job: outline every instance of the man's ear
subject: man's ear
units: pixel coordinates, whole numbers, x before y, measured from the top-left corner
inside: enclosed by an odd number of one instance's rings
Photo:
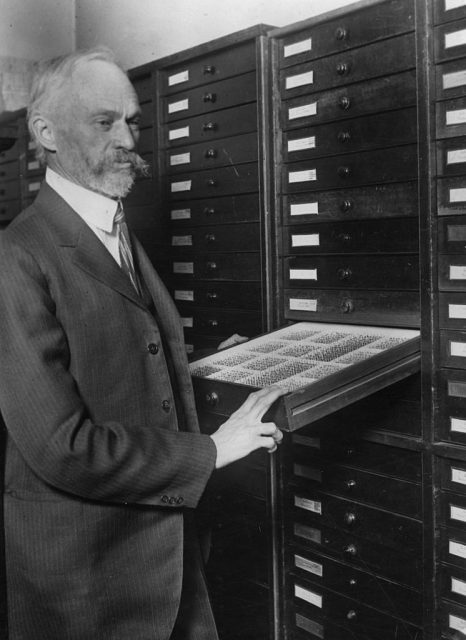
[[[31,125],[37,141],[48,151],[57,151],[55,140],[54,129],[50,121],[46,118],[38,114],[31,117]]]

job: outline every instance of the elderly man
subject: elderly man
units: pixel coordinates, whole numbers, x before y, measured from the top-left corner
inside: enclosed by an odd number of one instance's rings
[[[131,189],[137,171],[144,171],[144,162],[134,151],[138,136],[139,106],[131,83],[106,50],[96,50],[63,57],[43,66],[34,83],[28,115],[30,130],[47,165],[46,179],[35,202],[2,233],[0,248],[0,409],[8,430],[4,503],[10,640],[211,640],[217,637],[207,596],[197,541],[191,518],[214,468],[233,462],[261,446],[273,452],[282,436],[273,423],[262,423],[262,416],[282,392],[273,388],[255,393],[211,437],[199,433],[179,314],[137,240],[127,232],[120,201]]]

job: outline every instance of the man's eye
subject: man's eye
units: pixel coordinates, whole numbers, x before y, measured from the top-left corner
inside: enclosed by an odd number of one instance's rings
[[[128,123],[129,126],[134,130],[139,130],[140,126],[140,122],[139,117],[138,119],[130,120]]]
[[[109,119],[102,119],[95,121],[97,122],[97,126],[105,130],[109,129],[111,127],[112,123]]]

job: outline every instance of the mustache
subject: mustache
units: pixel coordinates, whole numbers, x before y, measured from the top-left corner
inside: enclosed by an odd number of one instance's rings
[[[151,167],[149,163],[136,153],[125,149],[118,149],[112,154],[111,162],[130,163],[132,168],[138,176],[143,177],[150,177],[151,173]]]

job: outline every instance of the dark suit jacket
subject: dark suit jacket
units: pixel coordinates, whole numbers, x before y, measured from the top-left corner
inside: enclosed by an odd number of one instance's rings
[[[179,431],[174,399],[157,323],[112,257],[85,222],[46,184],[33,205],[20,215],[0,236],[0,408],[9,432],[6,455],[5,518],[10,640],[163,640],[169,637],[179,607],[183,570],[183,515],[197,505],[215,464],[215,447],[211,439],[199,432],[179,317],[173,303],[138,242],[134,247],[140,271],[155,304],[176,379],[179,407],[184,414],[184,431]],[[197,594],[201,608],[207,606],[204,592]],[[208,632],[198,638],[216,637]]]

